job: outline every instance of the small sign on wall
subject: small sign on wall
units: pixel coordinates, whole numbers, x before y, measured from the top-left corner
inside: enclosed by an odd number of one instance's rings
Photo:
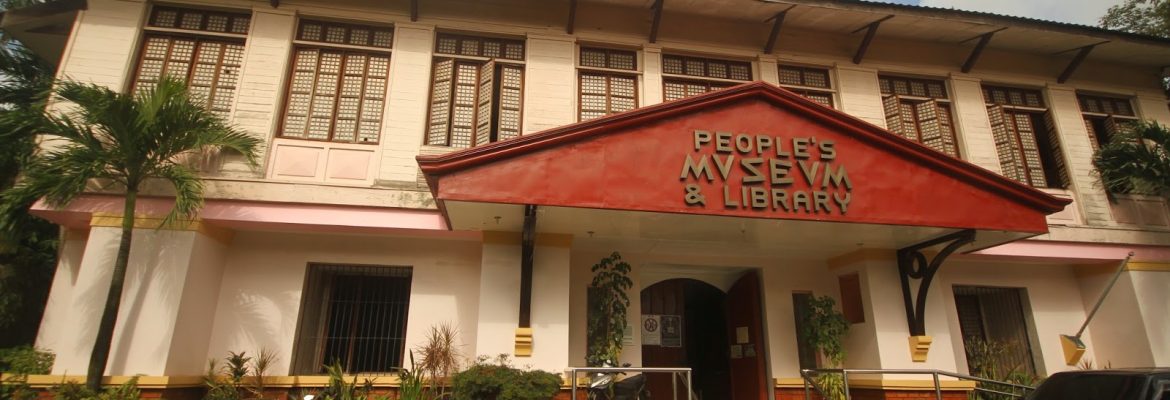
[[[658,346],[662,344],[662,336],[661,315],[642,315],[641,332],[642,345]]]
[[[661,333],[661,345],[664,347],[682,347],[682,321],[681,316],[675,315],[663,315],[660,317]]]

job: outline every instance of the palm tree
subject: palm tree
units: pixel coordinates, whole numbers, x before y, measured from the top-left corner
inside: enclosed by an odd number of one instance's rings
[[[202,204],[203,184],[197,172],[186,164],[186,160],[204,151],[232,150],[243,155],[252,165],[256,165],[256,151],[259,141],[227,125],[207,109],[201,100],[192,98],[181,81],[165,79],[153,89],[136,94],[121,94],[101,86],[71,82],[61,82],[55,92],[62,99],[73,103],[72,111],[67,114],[44,113],[42,130],[50,144],[26,166],[22,181],[4,194],[0,215],[10,215],[14,210],[2,208],[19,207],[41,197],[52,208],[64,207],[94,183],[122,190],[124,197],[121,238],[112,274],[110,286],[88,368],[87,387],[98,390],[109,355],[116,317],[119,309],[133,234],[135,203],[146,181],[162,181],[173,186],[175,203],[162,224],[181,224],[195,215]]]
[[[1105,187],[1110,193],[1132,193],[1159,196],[1170,200],[1170,129],[1153,121],[1144,121],[1135,123],[1121,133],[1111,138],[1110,143],[1099,150],[1092,161],[1099,172]]]

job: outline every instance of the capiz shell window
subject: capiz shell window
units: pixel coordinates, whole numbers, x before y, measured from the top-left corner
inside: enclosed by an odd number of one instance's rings
[[[281,137],[349,143],[378,144],[386,99],[390,62],[389,48],[392,43],[392,28],[308,21],[302,21],[299,27],[297,45],[294,53],[280,133]]]

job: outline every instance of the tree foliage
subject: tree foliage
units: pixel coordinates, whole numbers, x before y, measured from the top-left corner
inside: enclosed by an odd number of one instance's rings
[[[1170,0],[1126,0],[1124,3],[1110,7],[1105,14],[1099,19],[1100,26],[1105,28],[1146,35],[1170,38]]]
[[[588,335],[587,365],[593,367],[609,366],[616,367],[622,350],[622,343],[627,327],[627,312],[630,302],[626,292],[633,286],[628,276],[632,266],[623,261],[619,253],[615,252],[592,267],[594,277],[588,290]]]
[[[69,112],[60,114],[45,112],[38,127],[50,143],[25,164],[21,181],[0,196],[0,229],[12,229],[18,216],[27,211],[27,205],[41,198],[53,208],[63,207],[89,189],[95,183],[124,194],[121,237],[112,271],[109,291],[98,328],[87,377],[87,385],[96,392],[104,373],[122,294],[132,241],[137,197],[148,180],[168,184],[174,191],[174,205],[163,221],[164,225],[183,222],[193,217],[203,202],[203,185],[197,171],[188,165],[189,160],[206,152],[227,149],[240,153],[254,165],[258,140],[226,124],[206,107],[204,102],[191,96],[183,82],[168,78],[161,81],[153,89],[134,94],[122,94],[101,86],[67,81],[58,84],[53,92],[69,105]]]
[[[1170,129],[1154,121],[1145,121],[1135,123],[1112,138],[1108,144],[1100,149],[1095,156],[1093,162],[1106,189],[1112,193],[1129,193],[1161,196],[1170,200],[1170,155],[1167,150],[1170,146]]]
[[[28,204],[23,204],[20,212],[12,215],[6,229],[0,230],[0,329],[8,334],[0,335],[0,348],[31,343],[35,336],[43,311],[55,264],[58,230],[53,224],[30,215],[26,212]],[[51,91],[54,71],[52,66],[15,42],[0,48],[0,114],[0,178],[0,191],[7,190],[15,184],[25,164],[31,160],[37,147],[36,139],[42,112]]]

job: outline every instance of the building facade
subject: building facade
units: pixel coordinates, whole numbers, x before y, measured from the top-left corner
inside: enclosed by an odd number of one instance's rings
[[[325,363],[338,359],[350,373],[387,373],[401,366],[433,325],[453,324],[468,358],[510,354],[516,364],[552,371],[585,365],[587,298],[592,266],[615,251],[633,266],[629,336],[621,359],[637,366],[691,366],[700,395],[740,399],[782,396],[801,386],[800,369],[823,366],[799,335],[797,312],[815,296],[833,296],[850,322],[845,367],[971,372],[971,349],[988,342],[1010,348],[993,363],[1039,377],[1071,368],[1060,336],[1076,334],[1120,261],[1135,254],[1085,334],[1084,358],[1102,366],[1170,366],[1170,212],[1163,198],[1106,194],[1092,171],[1092,152],[1132,119],[1151,119],[1170,125],[1170,108],[1160,86],[1170,41],[1070,25],[977,13],[850,1],[682,1],[606,0],[534,1],[189,1],[89,0],[81,7],[5,15],[4,26],[41,53],[59,61],[59,76],[127,91],[146,90],[163,75],[181,76],[216,112],[265,143],[258,170],[231,154],[209,154],[196,162],[207,178],[207,201],[198,219],[183,229],[152,229],[170,207],[165,187],[144,198],[107,374],[148,376],[158,388],[190,386],[213,359],[234,351],[270,350],[279,356],[271,371],[284,386],[309,385]],[[94,192],[60,210],[41,207],[36,213],[63,226],[61,257],[37,345],[57,353],[53,376],[84,374],[119,237],[117,194]],[[861,387],[890,391],[930,388],[923,377],[886,375],[857,380]]]

